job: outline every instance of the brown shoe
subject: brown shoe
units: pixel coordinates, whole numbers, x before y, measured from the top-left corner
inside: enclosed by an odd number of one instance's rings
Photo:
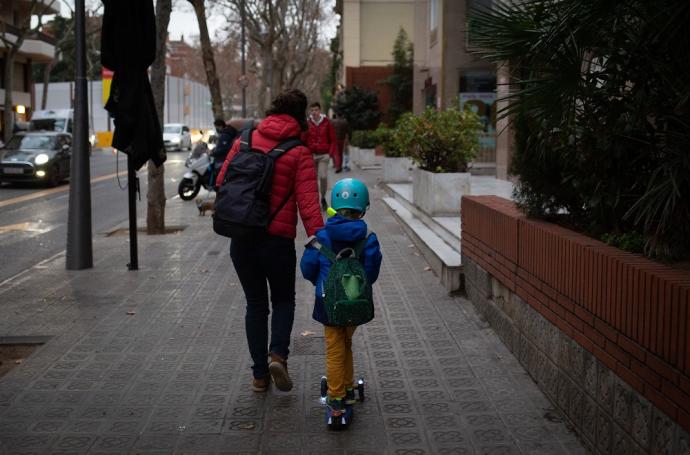
[[[261,392],[266,392],[269,386],[270,382],[270,375],[269,377],[263,378],[255,378],[253,379],[251,387],[254,392],[263,393]]]
[[[280,357],[272,353],[270,355],[271,359],[269,366],[269,370],[271,377],[277,388],[281,391],[289,391],[292,389],[293,385],[292,381],[288,373],[287,362]]]

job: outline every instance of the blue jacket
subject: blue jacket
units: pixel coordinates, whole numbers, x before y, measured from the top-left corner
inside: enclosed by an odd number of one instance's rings
[[[336,253],[344,248],[353,246],[358,241],[367,236],[367,224],[362,220],[352,220],[336,215],[328,219],[326,226],[316,233],[316,237],[322,245],[328,247]],[[327,318],[323,303],[322,292],[323,284],[326,280],[331,264],[329,260],[313,247],[306,247],[300,265],[303,276],[316,286],[315,291],[315,303],[312,317],[323,324],[327,324]],[[372,232],[365,246],[362,257],[363,265],[370,283],[374,283],[378,277],[382,259],[379,242],[376,235]]]

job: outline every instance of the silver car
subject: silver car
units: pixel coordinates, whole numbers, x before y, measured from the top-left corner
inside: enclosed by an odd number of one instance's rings
[[[164,124],[163,133],[163,138],[165,147],[167,151],[178,151],[187,150],[191,151],[192,145],[192,141],[189,127],[185,125],[177,123]]]

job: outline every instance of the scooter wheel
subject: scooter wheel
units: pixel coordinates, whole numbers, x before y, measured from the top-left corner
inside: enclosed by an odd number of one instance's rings
[[[181,179],[178,189],[178,194],[182,200],[188,201],[194,199],[198,194],[200,190],[200,185],[195,183],[190,179]]]
[[[364,384],[364,379],[360,377],[357,382],[357,389],[358,393],[359,401],[362,402],[365,400]]]

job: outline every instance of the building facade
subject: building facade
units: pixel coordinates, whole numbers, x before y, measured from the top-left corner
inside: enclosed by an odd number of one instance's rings
[[[340,81],[345,87],[356,86],[377,91],[382,112],[386,112],[390,102],[389,89],[380,82],[391,74],[393,61],[392,54],[395,41],[401,28],[413,39],[415,23],[415,0],[338,0],[336,4],[336,12],[341,15],[340,42],[343,60],[343,66]]]
[[[469,107],[478,114],[484,125],[484,131],[480,137],[480,151],[473,164],[473,172],[493,175],[498,173],[497,163],[496,87],[496,66],[477,57],[468,32],[471,12],[474,8],[491,7],[491,0],[415,0],[414,49],[415,53],[414,72],[413,112],[419,113],[429,106],[439,109],[453,107],[462,108]]]
[[[32,0],[2,0],[0,4],[0,56],[0,130],[4,129],[2,112],[4,111],[5,95],[8,90],[12,91],[13,110],[15,111],[15,121],[24,121],[28,119],[31,113],[37,106],[33,90],[32,69],[33,64],[43,64],[52,61],[55,56],[55,47],[53,38],[39,32],[32,32],[26,37],[14,59],[14,75],[12,87],[6,87],[3,75],[7,59],[8,50],[4,41],[15,43],[22,27],[30,18],[32,3],[34,15],[38,12],[42,14],[54,14],[59,12],[58,0],[37,0],[37,4],[33,4]]]

